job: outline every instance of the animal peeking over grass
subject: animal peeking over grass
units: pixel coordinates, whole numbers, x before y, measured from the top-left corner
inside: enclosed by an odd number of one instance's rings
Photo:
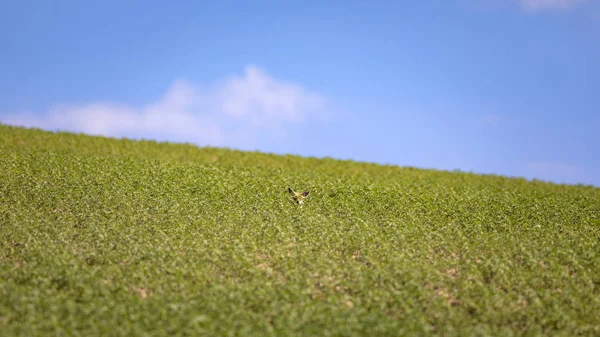
[[[308,190],[301,193],[300,192],[296,192],[290,187],[288,187],[288,191],[292,198],[294,202],[298,204],[301,208],[304,201],[308,196],[310,192]]]

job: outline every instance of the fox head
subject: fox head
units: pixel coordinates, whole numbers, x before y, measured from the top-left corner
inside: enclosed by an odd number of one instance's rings
[[[302,206],[303,203],[305,198],[309,195],[310,192],[308,190],[304,192],[300,193],[301,192],[295,192],[292,188],[288,187],[288,191],[292,198],[294,202],[295,202],[301,206]]]

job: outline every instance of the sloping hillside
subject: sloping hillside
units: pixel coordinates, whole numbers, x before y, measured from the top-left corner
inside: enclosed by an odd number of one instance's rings
[[[600,328],[600,188],[560,185],[516,179],[322,159],[246,152],[144,141],[123,140],[0,126],[0,336],[95,335],[125,336],[170,335],[310,336],[485,335],[599,335]],[[288,185],[298,190],[310,189],[310,195],[301,209],[289,201]]]

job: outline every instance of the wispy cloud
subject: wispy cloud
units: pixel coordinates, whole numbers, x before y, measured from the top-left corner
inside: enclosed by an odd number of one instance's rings
[[[519,7],[522,11],[531,13],[551,10],[556,11],[567,10],[589,2],[589,0],[508,0],[459,0],[460,4],[467,9],[486,12],[495,11],[509,8],[515,5]]]
[[[286,125],[302,123],[325,113],[325,99],[320,95],[310,91],[297,84],[276,79],[257,66],[249,65],[244,70],[243,74],[231,76],[211,85],[200,88],[186,81],[180,80],[174,81],[164,95],[153,102],[137,107],[111,102],[94,102],[82,105],[64,105],[52,107],[43,113],[17,113],[0,115],[0,121],[7,124],[54,130],[80,132],[96,135],[190,142],[202,145],[229,146],[238,147],[242,145],[251,146],[259,138],[264,139],[265,134],[277,137],[284,135]]]
[[[525,165],[527,170],[531,176],[538,179],[551,181],[559,183],[567,183],[574,184],[589,180],[586,171],[580,166],[568,163],[543,161],[528,161]]]
[[[523,10],[532,12],[544,10],[565,10],[576,6],[586,2],[588,0],[517,0],[520,6]]]

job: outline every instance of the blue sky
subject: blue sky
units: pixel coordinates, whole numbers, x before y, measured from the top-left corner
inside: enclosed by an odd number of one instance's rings
[[[305,1],[292,3],[279,1],[162,2],[154,1],[18,1],[0,3],[0,123],[120,137],[156,139],[260,151],[357,160],[400,165],[534,178],[556,182],[600,185],[600,0],[451,0],[445,1]]]

